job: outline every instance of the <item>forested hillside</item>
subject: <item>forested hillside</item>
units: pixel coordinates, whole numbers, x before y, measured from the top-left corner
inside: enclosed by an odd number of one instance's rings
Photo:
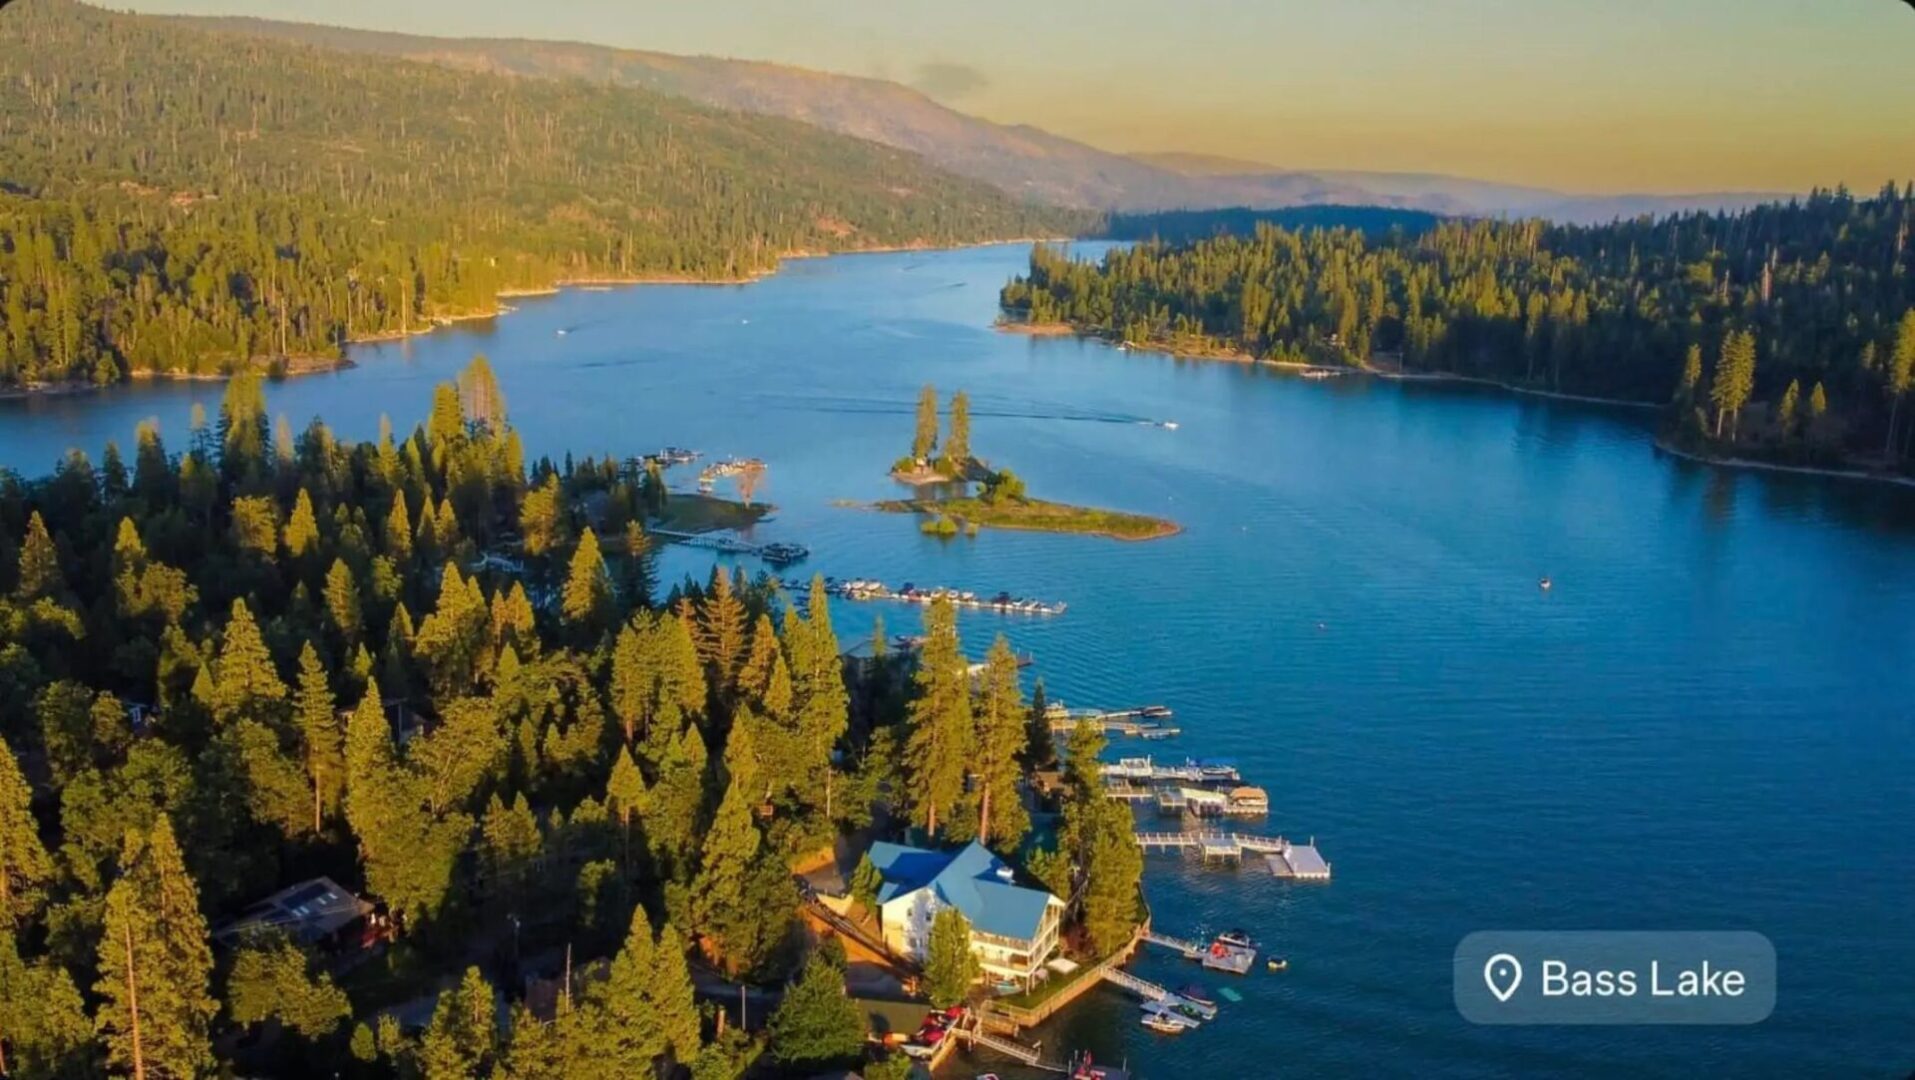
[[[1032,728],[1049,732],[1042,699],[1023,708],[1016,659],[1000,636],[974,680],[948,601],[929,609],[923,648],[844,663],[820,580],[805,594],[721,571],[658,596],[648,526],[675,501],[648,467],[612,459],[525,463],[489,365],[477,358],[412,434],[344,444],[317,419],[299,436],[273,432],[255,373],[230,380],[219,415],[171,448],[148,423],[131,454],[70,455],[53,476],[29,481],[0,470],[0,1073],[23,1079],[101,1075],[500,1078],[686,1076],[734,1080],[765,1052],[781,1063],[862,1064],[864,1018],[844,1015],[842,960],[820,951],[806,968],[838,1022],[826,1040],[796,1010],[752,1036],[694,1003],[691,971],[778,987],[805,953],[791,866],[886,813],[1017,853],[1029,828],[1015,789]],[[1108,866],[1113,848],[1083,825],[1117,807],[1128,874],[1103,873],[1095,885],[1134,899],[1141,869],[1125,812],[1094,786],[1099,735],[1087,727],[1071,761],[1084,793],[1065,808],[1059,849],[1034,851],[1033,867]],[[337,926],[253,906],[321,875],[383,904]]]
[[[910,154],[783,120],[719,112],[640,90],[473,73],[199,30],[174,21],[117,14],[61,0],[22,0],[0,16],[0,388],[62,379],[107,382],[146,372],[218,373],[248,358],[333,357],[348,338],[412,331],[437,319],[491,310],[500,289],[542,288],[566,278],[662,276],[733,279],[770,269],[782,253],[1004,238],[1072,229],[1077,220],[1018,202],[987,185],[942,173]]]
[[[1097,266],[1039,248],[1028,272],[1002,290],[1006,311],[1035,322],[1063,322],[1132,342],[1196,353],[1241,352],[1259,358],[1460,374],[1558,392],[1680,404],[1674,418],[1686,438],[1807,461],[1869,452],[1900,461],[1914,426],[1902,402],[1915,371],[1914,191],[1888,186],[1871,198],[1824,190],[1799,203],[1763,206],[1732,215],[1697,214],[1584,228],[1531,222],[1448,222],[1415,236],[1396,232],[1375,240],[1349,229],[1294,231],[1260,224],[1251,235],[1218,236],[1182,245],[1147,244],[1110,251]]]

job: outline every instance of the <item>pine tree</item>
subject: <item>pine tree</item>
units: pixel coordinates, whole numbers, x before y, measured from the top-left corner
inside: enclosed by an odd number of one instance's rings
[[[213,707],[215,718],[224,723],[244,718],[268,720],[287,699],[288,689],[279,676],[259,629],[243,599],[235,599],[223,635],[217,663]]]
[[[293,512],[285,526],[283,542],[287,553],[296,563],[317,550],[320,538],[311,497],[303,486],[298,492]]]
[[[772,680],[774,664],[780,660],[780,645],[768,613],[761,612],[753,626],[738,683],[739,690],[743,695],[761,702]]]
[[[322,830],[325,817],[336,810],[344,786],[345,770],[341,735],[337,718],[336,705],[324,667],[310,641],[302,647],[295,705],[295,716],[303,746],[305,767],[312,791],[312,828],[315,835]]]
[[[1025,762],[1027,768],[1047,768],[1056,761],[1056,750],[1049,713],[1049,704],[1043,681],[1040,677],[1035,683],[1029,707],[1027,712]]]
[[[1137,921],[1139,890],[1143,867],[1142,855],[1135,838],[1133,819],[1125,803],[1097,796],[1085,809],[1091,815],[1082,857],[1083,877],[1083,925],[1092,948],[1101,956],[1127,941]]]
[[[1674,397],[1676,403],[1685,405],[1692,402],[1699,387],[1702,371],[1702,353],[1700,344],[1691,343],[1687,348],[1681,375]]]
[[[1791,436],[1796,420],[1800,391],[1798,380],[1791,379],[1783,394],[1776,411],[1776,422],[1778,435],[1785,440]]]
[[[693,922],[709,951],[717,956],[728,974],[736,975],[752,966],[746,956],[750,932],[747,924],[758,914],[747,910],[747,880],[762,845],[762,837],[750,811],[756,800],[751,785],[756,778],[749,775],[732,779],[702,843],[700,869],[692,884]]]
[[[654,1021],[673,1060],[688,1064],[697,1056],[701,1047],[700,1021],[683,939],[675,926],[667,923],[660,931],[654,955],[655,966],[649,1000]]]
[[[1891,410],[1885,444],[1884,457],[1892,460],[1894,456],[1894,443],[1901,402],[1911,385],[1915,383],[1915,306],[1904,312],[1899,324],[1895,343],[1891,351],[1886,369],[1886,390],[1891,400]]]
[[[642,817],[645,811],[648,792],[647,786],[627,747],[620,746],[606,788],[606,802],[619,819],[621,836],[621,849],[626,867],[630,867],[630,833],[633,820]]]
[[[493,880],[502,883],[506,895],[516,897],[523,896],[529,871],[540,853],[543,841],[537,821],[523,793],[519,791],[508,806],[495,792],[481,823],[481,848],[487,868]]]
[[[929,462],[936,447],[938,433],[937,396],[934,386],[926,385],[921,389],[917,405],[916,422],[911,453],[914,460],[921,462]]]
[[[612,959],[604,979],[589,986],[584,1009],[595,1056],[606,1076],[652,1076],[654,1059],[666,1051],[666,1039],[652,1008],[658,969],[652,928],[643,907],[635,908],[625,941]]]
[[[563,500],[558,475],[547,474],[543,483],[529,491],[521,502],[519,521],[524,550],[528,556],[539,557],[558,549],[563,540],[561,511]]]
[[[37,822],[30,811],[31,789],[10,748],[0,739],[0,931],[12,931],[35,917],[44,898],[44,888],[52,881],[54,867],[39,837]]]
[[[869,916],[876,917],[878,910],[878,897],[883,885],[882,875],[871,860],[868,851],[862,854],[849,883],[851,895]]]
[[[652,847],[653,858],[666,877],[684,880],[689,874],[692,853],[696,850],[702,829],[701,808],[704,804],[704,778],[709,752],[695,725],[685,725],[668,744],[657,770],[657,782],[642,816],[645,837]]]
[[[1717,410],[1715,434],[1720,439],[1723,421],[1726,417],[1731,423],[1730,441],[1735,439],[1736,420],[1753,390],[1756,359],[1756,345],[1753,335],[1745,331],[1733,331],[1724,338],[1711,390],[1711,401]]]
[[[343,559],[336,558],[327,574],[323,590],[323,597],[328,619],[344,645],[349,648],[361,643],[363,631],[363,617],[358,586],[351,569]]]
[[[95,1019],[113,1069],[129,1070],[137,1080],[147,1077],[193,1077],[212,1070],[214,1064],[207,1028],[218,1007],[208,990],[212,959],[195,883],[185,870],[168,816],[161,814],[147,835],[130,831],[120,859],[121,875],[107,893],[99,956],[100,979],[94,988],[103,1000]]]
[[[1026,750],[1026,712],[1019,687],[1017,661],[1006,639],[1000,634],[987,654],[977,709],[976,753],[972,759],[978,815],[977,837],[1007,852],[1017,849],[1029,827],[1029,819],[1023,805],[1018,786],[1022,771],[1021,762]]]
[[[954,394],[951,401],[950,432],[945,444],[945,455],[950,464],[950,470],[954,476],[962,476],[971,459],[970,436],[970,405],[967,393],[961,390]]]
[[[385,552],[397,565],[404,566],[411,558],[413,529],[408,512],[405,494],[401,492],[395,495],[391,509],[387,517],[384,532]]]
[[[700,661],[705,665],[708,683],[721,700],[735,696],[739,684],[740,670],[748,643],[745,607],[733,592],[730,578],[715,570],[705,597],[696,607],[696,617],[690,626]]]
[[[566,623],[586,640],[594,639],[610,619],[613,605],[610,580],[594,530],[586,528],[570,562],[561,605],[561,613]]]
[[[790,663],[792,686],[792,724],[796,738],[794,772],[800,779],[808,779],[808,796],[815,800],[822,786],[822,806],[828,818],[833,814],[835,772],[830,761],[832,751],[849,725],[849,696],[844,679],[838,639],[833,628],[822,575],[813,575],[804,620],[791,619],[785,637]]]
[[[468,967],[460,983],[440,996],[431,1021],[419,1042],[419,1062],[424,1080],[468,1080],[489,1075],[498,1058],[500,1046],[494,989],[476,967]]]
[[[16,595],[24,601],[63,597],[66,592],[66,584],[60,570],[57,551],[39,511],[35,509],[29,518],[26,536],[20,550],[17,576]]]
[[[940,823],[963,794],[973,746],[974,726],[968,672],[957,634],[954,608],[948,600],[940,599],[930,605],[924,618],[925,638],[915,679],[917,696],[909,704],[907,716],[908,735],[904,751],[904,764],[908,779],[906,797],[910,805],[910,820],[936,836]]]
[[[798,980],[789,987],[769,1023],[771,1057],[786,1069],[808,1073],[832,1067],[858,1063],[862,1058],[866,1024],[859,1007],[845,994],[844,969],[833,963],[822,948],[811,953]]]
[[[933,1006],[944,1008],[962,1002],[981,974],[981,966],[971,947],[971,927],[964,915],[954,906],[941,906],[933,918],[924,963],[923,987]]]
[[[94,1032],[78,990],[67,970],[49,956],[28,964],[19,957],[14,933],[0,925],[0,1075],[27,1079],[96,1075],[97,1069],[91,1059]]]

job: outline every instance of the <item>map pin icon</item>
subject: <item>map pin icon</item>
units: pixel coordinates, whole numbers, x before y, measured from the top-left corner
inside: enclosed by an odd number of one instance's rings
[[[1489,958],[1483,969],[1483,978],[1490,992],[1502,1003],[1508,1002],[1521,984],[1523,973],[1521,964],[1516,957],[1508,953],[1499,953]]]

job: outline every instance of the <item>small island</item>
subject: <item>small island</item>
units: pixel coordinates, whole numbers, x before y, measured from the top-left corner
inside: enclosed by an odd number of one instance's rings
[[[1029,496],[1024,481],[1009,469],[993,469],[971,453],[969,399],[965,392],[959,391],[952,396],[949,433],[940,448],[936,389],[928,384],[919,395],[912,451],[893,465],[891,476],[897,481],[934,492],[907,499],[883,500],[873,505],[876,510],[924,515],[923,533],[938,536],[974,535],[983,527],[1097,535],[1132,541],[1166,537],[1181,531],[1177,523],[1147,515],[1047,501]],[[970,488],[974,481],[980,486],[974,495]]]

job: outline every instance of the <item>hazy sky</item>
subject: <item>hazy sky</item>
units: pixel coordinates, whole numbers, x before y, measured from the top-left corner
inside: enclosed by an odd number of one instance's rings
[[[1902,0],[968,0],[544,0],[328,0],[130,0],[139,10],[253,15],[443,35],[536,37],[767,60],[914,83],[953,107],[998,121],[1029,123],[1113,150],[1176,150],[1247,158],[1287,167],[1443,172],[1595,192],[1751,189],[1796,191],[1840,182],[1871,191],[1886,179],[1915,177],[1915,12]]]

